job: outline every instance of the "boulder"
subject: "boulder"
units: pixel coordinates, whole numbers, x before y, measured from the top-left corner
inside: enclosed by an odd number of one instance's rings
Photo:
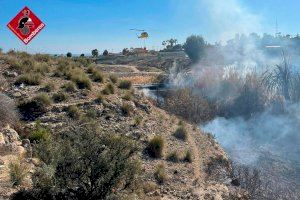
[[[16,142],[20,140],[18,133],[13,129],[8,126],[9,127],[4,128],[2,131],[3,134],[6,141],[7,142],[11,143]]]

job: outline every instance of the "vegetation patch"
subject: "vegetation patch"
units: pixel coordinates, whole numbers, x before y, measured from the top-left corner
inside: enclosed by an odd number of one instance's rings
[[[175,137],[181,140],[182,140],[186,141],[187,139],[188,132],[187,131],[185,127],[186,126],[179,126],[176,130],[174,134]]]
[[[127,89],[127,90],[131,89],[132,83],[131,81],[127,80],[124,80],[120,81],[118,88],[119,87],[121,89]]]
[[[55,103],[60,103],[58,102],[66,101],[68,99],[68,95],[66,93],[62,92],[58,92],[58,93],[53,94],[52,98]]]
[[[167,177],[164,164],[159,164],[156,168],[155,173],[154,171],[154,176],[158,183],[161,184],[165,183],[165,182],[167,179]]]
[[[165,143],[163,138],[161,137],[163,136],[155,136],[155,137],[151,139],[147,147],[147,151],[150,156],[154,158],[161,158],[163,155],[163,151]]]
[[[24,74],[19,76],[15,83],[17,85],[25,84],[26,85],[40,85],[42,77],[40,74],[36,73],[27,73],[29,74]]]

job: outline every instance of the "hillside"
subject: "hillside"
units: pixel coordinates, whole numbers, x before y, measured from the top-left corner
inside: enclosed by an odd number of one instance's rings
[[[141,172],[138,176],[138,183],[133,192],[126,193],[126,199],[248,199],[246,192],[234,185],[235,181],[231,174],[231,167],[226,154],[210,134],[204,133],[195,126],[181,120],[177,117],[153,105],[151,101],[140,92],[131,86],[131,82],[125,81],[111,66],[103,63],[100,67],[84,58],[56,58],[45,55],[30,55],[23,53],[10,52],[0,55],[0,92],[13,100],[18,108],[20,121],[16,119],[8,120],[7,112],[4,112],[0,119],[0,140],[1,149],[0,154],[0,198],[7,198],[22,188],[29,189],[33,187],[33,178],[37,169],[41,168],[46,164],[34,154],[38,141],[44,138],[41,136],[33,138],[32,134],[37,130],[47,130],[53,138],[59,137],[71,128],[78,128],[83,124],[94,123],[100,131],[104,135],[113,134],[123,136],[137,143],[139,148],[137,156],[141,164]],[[25,164],[29,168],[22,182],[14,187],[9,176],[11,170],[9,163],[17,159],[21,167]],[[147,149],[151,140],[158,135],[163,139],[165,145],[162,149],[162,156],[152,157]],[[175,137],[174,133],[182,128],[186,133],[186,138]],[[127,78],[136,71],[131,69]],[[138,73],[148,73],[139,68]],[[1,103],[2,110],[7,105]],[[161,170],[157,174],[159,165]]]

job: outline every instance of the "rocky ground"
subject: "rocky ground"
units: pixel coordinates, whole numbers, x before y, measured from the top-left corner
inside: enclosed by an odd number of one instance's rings
[[[233,185],[230,175],[230,168],[226,154],[210,134],[205,134],[194,125],[184,122],[188,132],[188,137],[186,141],[180,140],[174,137],[174,132],[178,128],[178,124],[181,120],[154,106],[151,101],[140,92],[134,89],[126,90],[117,88],[117,83],[113,84],[115,89],[114,94],[102,95],[104,100],[100,102],[94,101],[110,81],[108,77],[110,73],[119,74],[115,71],[122,66],[108,67],[103,65],[97,67],[106,73],[105,80],[101,82],[92,82],[92,90],[77,89],[73,92],[68,92],[68,98],[62,102],[52,103],[47,108],[47,112],[37,118],[42,124],[50,128],[52,132],[59,132],[67,126],[70,120],[66,110],[71,104],[77,106],[83,117],[93,112],[93,117],[105,132],[112,132],[131,136],[141,144],[143,150],[147,146],[148,141],[156,135],[161,135],[166,143],[163,157],[159,159],[150,158],[147,154],[141,151],[142,169],[142,183],[145,194],[144,199],[238,199],[247,199],[246,192]],[[35,159],[30,157],[30,146],[27,139],[23,139],[24,133],[16,131],[9,127],[0,127],[0,197],[7,198],[14,192],[23,187],[30,187],[30,173],[25,182],[19,187],[13,187],[9,177],[8,165],[14,159],[20,159],[30,167],[30,172],[34,171],[34,165]],[[23,85],[19,86],[13,85],[21,73],[12,67],[7,58],[22,59],[15,55],[0,55],[0,72],[3,76],[7,85],[1,92],[14,99],[17,104],[22,101],[31,99],[42,92],[46,84],[51,83],[55,85],[54,89],[46,94],[51,96],[59,91],[63,91],[62,85],[71,81],[54,75],[58,63],[56,59],[52,58],[46,63],[51,67],[44,74],[40,84],[35,86]],[[166,156],[175,150],[182,157],[187,150],[192,151],[192,163],[183,161],[173,162],[168,160]],[[158,183],[154,175],[156,167],[163,163],[165,167],[167,180],[162,184]],[[127,103],[132,109],[128,115],[124,115],[121,107]],[[30,128],[34,125],[35,121],[23,121],[22,126]],[[129,72],[142,72],[135,67],[123,66]],[[87,74],[89,73],[87,67],[81,66],[82,70]],[[129,99],[123,97],[129,93],[133,96]],[[141,119],[140,123],[136,124],[136,117]],[[24,57],[32,59],[30,55]]]

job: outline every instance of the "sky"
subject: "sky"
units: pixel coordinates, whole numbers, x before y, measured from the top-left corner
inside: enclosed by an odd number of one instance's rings
[[[279,31],[285,34],[298,34],[300,25],[300,14],[299,9],[300,1],[294,0],[173,0],[76,0],[0,0],[0,47],[5,51],[12,49],[36,53],[64,54],[69,51],[74,54],[89,53],[96,48],[101,52],[106,49],[112,52],[118,52],[124,48],[137,47],[143,46],[143,42],[137,38],[136,32],[128,30],[134,28],[147,30],[150,38],[145,42],[148,49],[160,49],[162,41],[175,37],[182,44],[188,36],[194,34],[201,35],[209,42],[213,43],[233,38],[236,33],[249,33],[253,32],[275,34],[275,23],[277,18]],[[7,27],[7,23],[26,5],[47,25],[26,47]]]

